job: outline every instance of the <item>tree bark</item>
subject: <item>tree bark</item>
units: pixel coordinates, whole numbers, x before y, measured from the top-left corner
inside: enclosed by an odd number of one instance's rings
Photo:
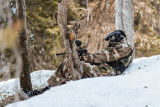
[[[115,6],[116,12],[116,28],[117,30],[120,29],[124,31],[123,17],[123,0],[115,0],[116,8]]]
[[[122,30],[126,33],[129,44],[133,47],[134,47],[134,21],[133,17],[134,19],[133,14],[133,0],[115,0],[115,6],[116,4],[115,8],[116,6],[115,10],[116,8],[116,29],[118,30]]]
[[[1,41],[0,46],[0,57],[1,55],[0,62],[0,77],[2,77],[2,80],[6,80],[10,79],[10,67],[11,69],[10,64],[6,59],[7,59],[5,54],[5,50],[4,49],[8,46],[4,44],[7,44],[7,41],[4,40],[4,36],[5,36],[7,35],[3,35],[5,27],[11,27],[13,21],[12,20],[12,13],[10,3],[10,1],[6,0],[0,0],[0,34],[1,38],[0,43]],[[8,68],[4,70],[3,69],[3,68]]]
[[[26,11],[25,0],[17,0],[17,19],[22,21],[23,27],[22,31],[20,32],[19,33],[19,41],[18,46],[20,53],[22,57],[21,73],[20,78],[20,84],[21,88],[24,88],[22,89],[32,91],[32,87],[30,74],[31,70],[29,62],[28,53],[26,39]]]
[[[0,27],[1,29],[7,26],[11,26],[13,21],[12,20],[12,13],[10,3],[10,1],[6,0],[0,0]]]
[[[77,48],[74,41],[76,40],[71,41],[66,37],[67,29],[67,11],[69,3],[70,3],[69,0],[60,0],[58,4],[58,24],[62,32],[62,36],[64,43],[65,48],[67,52],[68,67],[69,77],[70,79],[71,77],[73,81],[74,80],[81,79],[82,76],[81,75],[82,70],[81,66],[80,62],[81,63],[77,53]],[[73,29],[72,32],[75,37],[76,35],[76,33]]]

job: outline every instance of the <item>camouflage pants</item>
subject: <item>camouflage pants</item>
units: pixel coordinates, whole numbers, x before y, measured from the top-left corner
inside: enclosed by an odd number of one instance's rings
[[[84,61],[80,61],[83,63],[81,63],[83,68],[83,72],[80,72],[81,77],[80,78],[80,79],[87,78],[97,77],[106,76],[112,76],[116,75],[114,68],[113,68],[106,63],[101,64],[97,65],[92,65],[88,63],[85,63]],[[58,68],[54,74],[48,81],[48,83],[52,86],[57,86],[63,84],[64,84],[68,81],[73,80],[72,77],[72,76],[68,70],[67,67],[68,69],[67,64],[67,60],[63,62]]]

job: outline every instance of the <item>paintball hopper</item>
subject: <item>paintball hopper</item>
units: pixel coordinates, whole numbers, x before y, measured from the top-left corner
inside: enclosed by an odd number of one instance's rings
[[[126,38],[126,34],[121,30],[117,30],[113,32],[112,32],[108,35],[107,35],[105,39],[106,41],[110,40],[112,42],[118,42],[125,38]]]

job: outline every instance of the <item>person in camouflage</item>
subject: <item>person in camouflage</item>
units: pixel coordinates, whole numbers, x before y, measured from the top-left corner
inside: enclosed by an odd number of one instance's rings
[[[101,76],[114,76],[122,74],[127,67],[129,66],[132,61],[133,56],[132,58],[133,49],[127,42],[126,36],[124,32],[121,30],[116,30],[108,35],[108,36],[104,39],[108,41],[109,39],[109,45],[105,48],[99,53],[89,53],[82,55],[79,56],[79,57],[81,61],[81,65],[83,69],[83,72],[81,72],[82,77],[80,78],[100,77]],[[55,72],[55,73],[48,81],[48,82],[51,86],[55,86],[60,85],[67,82],[66,81],[72,80],[67,77],[67,78],[68,79],[63,79],[64,76],[66,78],[67,72],[67,66],[68,60],[65,60],[58,68]]]
[[[105,48],[99,53],[87,53],[86,55],[80,56],[81,61],[83,61],[92,65],[91,72],[92,70],[98,72],[99,72],[103,75],[106,76],[104,75],[110,76],[122,74],[124,71],[129,65],[132,61],[132,58],[133,48],[128,44],[125,33],[124,32],[120,30],[116,30],[116,31],[109,34],[105,39],[106,40],[110,40],[109,45]]]

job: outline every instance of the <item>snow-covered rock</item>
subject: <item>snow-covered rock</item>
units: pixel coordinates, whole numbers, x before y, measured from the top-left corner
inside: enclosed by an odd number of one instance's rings
[[[116,76],[110,77],[101,77],[85,79],[80,80],[76,81],[71,81],[64,85],[60,86],[54,87],[47,91],[43,94],[38,96],[36,96],[24,101],[22,101],[8,105],[7,107],[160,107],[159,100],[160,102],[160,55],[158,56],[154,56],[147,58],[143,58],[135,59],[128,69],[127,69],[123,75]],[[4,83],[0,83],[1,88],[4,84],[10,86],[8,85],[12,83],[17,80],[11,80]],[[37,84],[38,85],[40,84],[39,80],[33,82],[33,84]]]

